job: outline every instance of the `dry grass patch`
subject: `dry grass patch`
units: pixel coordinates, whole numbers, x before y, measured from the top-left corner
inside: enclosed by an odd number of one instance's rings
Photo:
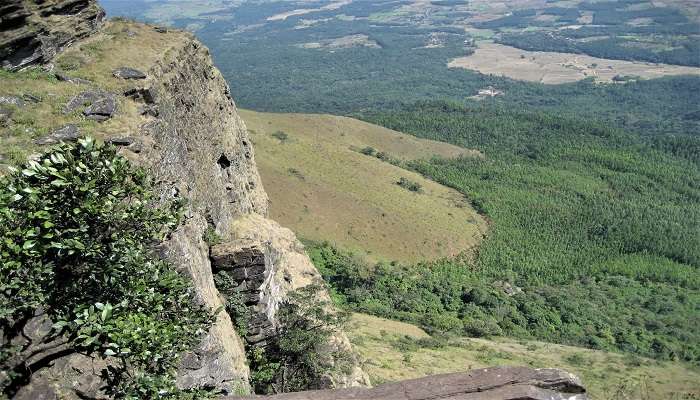
[[[259,113],[248,111],[240,111],[249,129],[256,151],[256,160],[267,192],[271,200],[271,214],[274,219],[291,228],[302,237],[317,241],[327,240],[341,247],[364,254],[371,260],[397,260],[409,262],[457,255],[478,245],[486,230],[486,223],[461,194],[376,157],[360,153],[361,148],[371,147],[397,160],[407,160],[433,157],[481,156],[480,153],[443,143],[424,140],[349,118],[320,115]],[[417,183],[421,188],[418,193],[397,184],[402,178]]]

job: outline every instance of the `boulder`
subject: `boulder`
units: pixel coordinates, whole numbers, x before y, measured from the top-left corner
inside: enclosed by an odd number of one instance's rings
[[[154,104],[156,101],[156,94],[154,89],[150,88],[132,88],[125,91],[124,94],[127,97],[135,101],[141,102],[147,104]]]
[[[381,385],[370,389],[358,388],[292,393],[270,396],[248,397],[260,400],[426,400],[430,399],[453,400],[587,400],[586,391],[579,378],[565,371],[554,369],[535,369],[524,367],[499,367],[474,370],[468,372],[439,375]],[[226,400],[234,400],[245,399],[245,397],[225,397]]]
[[[146,74],[136,69],[128,67],[121,67],[114,70],[113,74],[115,77],[127,80],[136,79],[144,79],[147,77]]]
[[[58,73],[55,73],[55,77],[60,81],[76,84],[90,85],[94,83],[90,81],[80,78],[72,77],[60,72],[56,72]]]
[[[114,96],[105,96],[96,100],[89,106],[84,109],[83,113],[87,119],[95,120],[96,121],[101,122],[105,121],[113,116],[116,111],[117,105]]]
[[[127,148],[129,150],[134,153],[140,153],[143,149],[143,144],[140,139],[129,136],[123,137],[116,137],[110,138],[107,142],[115,146]]]
[[[64,114],[69,114],[82,108],[82,112],[85,117],[100,122],[104,121],[112,117],[117,112],[117,102],[114,94],[101,90],[88,90],[75,96],[65,105],[63,110]]]
[[[41,99],[40,98],[29,93],[26,93],[22,95],[22,99],[30,103],[37,103],[41,102]]]
[[[115,146],[123,147],[127,147],[135,143],[135,139],[131,137],[112,137],[114,138],[110,138],[107,142]]]
[[[22,107],[24,106],[24,102],[22,98],[15,96],[0,96],[0,105],[9,105],[17,107]]]
[[[38,145],[51,145],[56,144],[60,142],[76,141],[80,137],[80,133],[78,127],[73,124],[69,124],[55,130],[48,135],[41,138],[35,140],[34,143]]]

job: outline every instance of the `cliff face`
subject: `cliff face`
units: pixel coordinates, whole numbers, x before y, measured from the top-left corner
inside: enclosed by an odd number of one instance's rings
[[[209,256],[209,246],[203,239],[208,229],[213,229],[222,237],[230,237],[235,219],[251,214],[266,215],[267,199],[255,166],[252,145],[248,138],[245,126],[238,116],[225,81],[214,67],[206,49],[189,36],[185,42],[169,53],[146,72],[148,78],[139,88],[147,89],[154,97],[152,106],[157,107],[159,117],[150,117],[140,126],[141,132],[134,132],[134,138],[144,144],[144,149],[135,159],[147,166],[161,189],[163,197],[184,197],[189,203],[186,222],[163,246],[163,254],[178,268],[191,276],[200,299],[214,311],[224,306],[214,284]],[[229,316],[224,312],[219,312],[214,326],[199,347],[185,356],[178,383],[184,387],[217,387],[230,392],[247,389],[248,369],[242,342],[235,333]]]
[[[95,32],[102,23],[105,13],[94,1],[88,0],[3,0],[0,10],[0,59],[4,68],[15,70],[31,65],[50,61],[57,53],[70,44]]]

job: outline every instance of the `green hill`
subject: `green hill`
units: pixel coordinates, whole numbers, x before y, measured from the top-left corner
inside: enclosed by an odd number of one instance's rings
[[[404,160],[427,159],[435,155],[450,158],[461,156],[482,157],[480,153],[448,144],[418,138],[349,118],[322,115],[258,113],[249,111],[240,111],[254,142],[257,163],[271,201],[271,216],[303,237],[317,241],[327,240],[341,247],[363,252],[373,260],[396,260],[409,262],[457,255],[478,245],[487,229],[487,223],[470,205],[463,195],[393,164]],[[419,184],[420,190],[415,192],[396,184],[402,179]],[[370,147],[376,150],[374,155],[363,154],[361,150]],[[391,160],[381,160],[376,153],[385,153]]]

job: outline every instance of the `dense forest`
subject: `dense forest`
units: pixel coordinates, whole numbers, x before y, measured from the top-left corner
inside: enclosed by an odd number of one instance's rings
[[[467,195],[474,205],[492,220],[491,232],[480,248],[475,261],[445,260],[430,264],[406,266],[387,264],[369,266],[348,254],[325,245],[311,246],[313,258],[334,289],[337,301],[353,309],[417,323],[437,331],[449,331],[472,335],[510,335],[610,350],[614,349],[655,357],[700,362],[700,340],[694,327],[700,325],[700,279],[696,271],[700,264],[700,168],[695,164],[666,154],[644,143],[639,137],[594,121],[559,116],[550,113],[513,111],[508,109],[435,102],[417,104],[399,111],[366,113],[364,119],[401,131],[482,150],[487,158],[437,159],[412,163],[412,168]]]

